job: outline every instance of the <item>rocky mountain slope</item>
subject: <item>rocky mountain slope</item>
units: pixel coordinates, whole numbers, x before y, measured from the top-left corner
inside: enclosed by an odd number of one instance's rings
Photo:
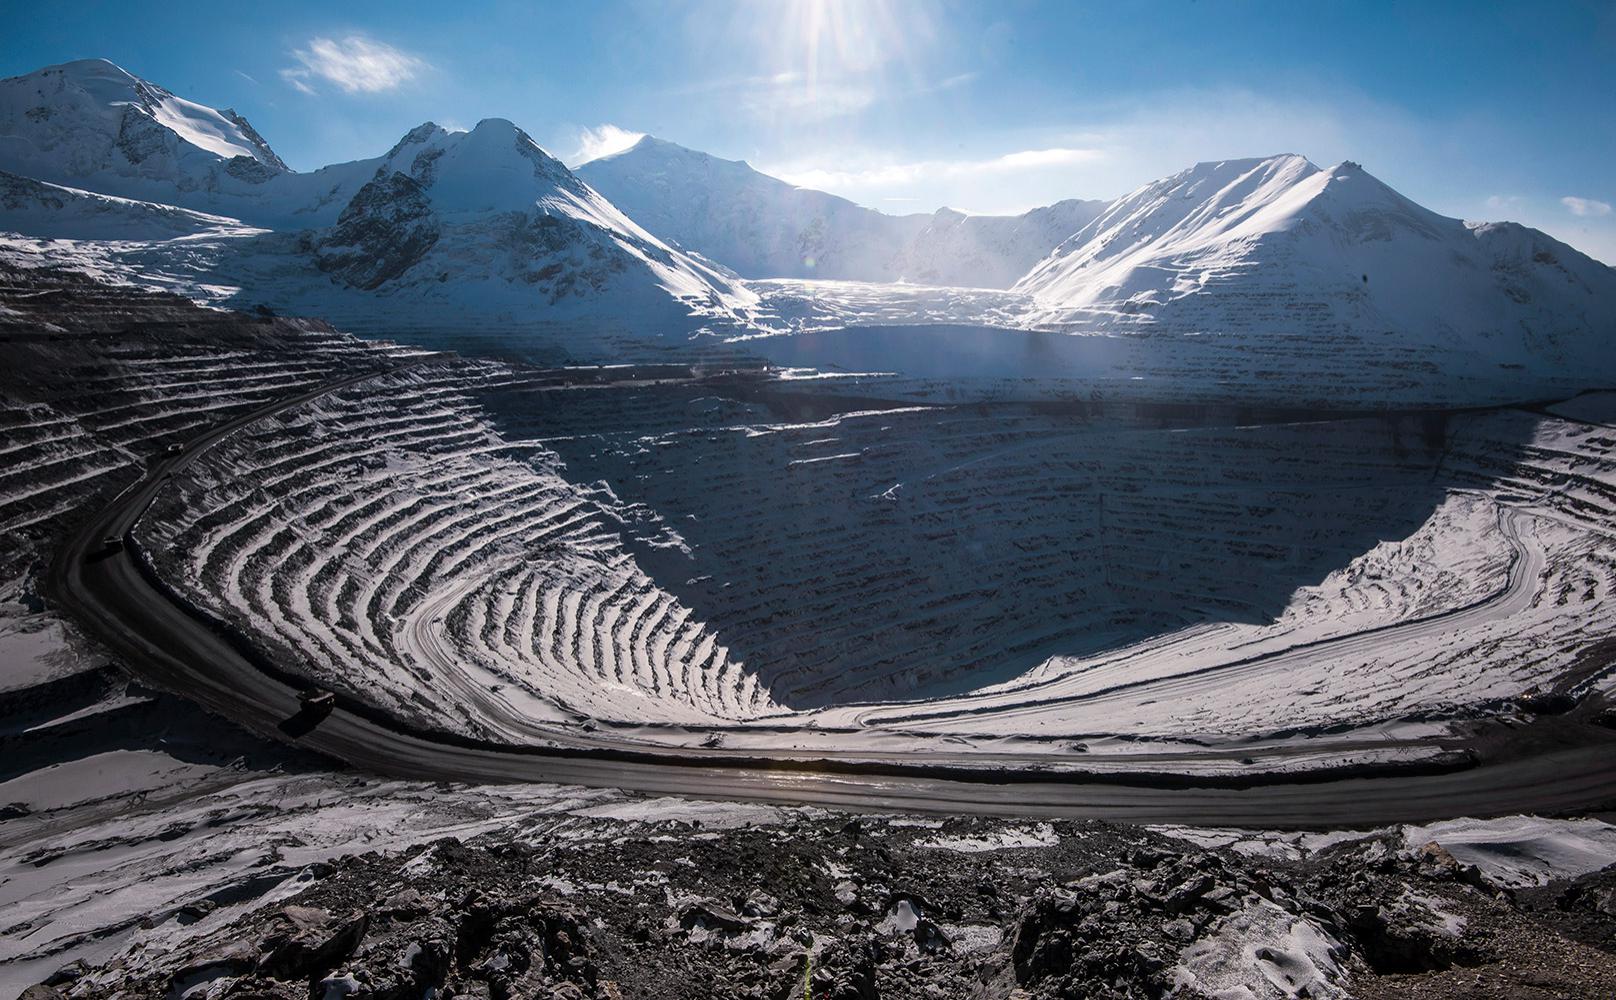
[[[890,216],[826,193],[799,187],[757,171],[743,161],[726,160],[648,136],[627,150],[579,166],[578,174],[658,236],[714,259],[747,278],[820,278],[1006,288],[1058,244],[1099,214],[1106,202],[1068,200],[1018,216],[969,216],[945,208],[932,215]]]
[[[0,214],[6,227],[22,233],[47,235],[64,239],[123,239],[148,240],[190,236],[222,230],[243,230],[250,228],[234,219],[162,204],[95,193],[0,171]]]

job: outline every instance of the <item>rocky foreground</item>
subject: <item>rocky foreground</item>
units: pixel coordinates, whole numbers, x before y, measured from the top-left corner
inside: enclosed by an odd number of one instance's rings
[[[1207,849],[1167,833],[1103,824],[857,817],[794,809],[777,822],[725,824],[662,815],[589,819],[417,845],[401,853],[362,853],[304,868],[288,893],[157,954],[138,947],[98,967],[75,962],[23,994],[24,1000],[64,997],[317,998],[369,997],[580,998],[1062,998],[1157,997],[1566,998],[1616,995],[1616,868],[1538,887],[1506,889],[1496,875],[1460,862],[1440,843],[1413,844],[1404,832],[1240,842],[1241,850]],[[201,926],[233,900],[198,901],[164,919]]]

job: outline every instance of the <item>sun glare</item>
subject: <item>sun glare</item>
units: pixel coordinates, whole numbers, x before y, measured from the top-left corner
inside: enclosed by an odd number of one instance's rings
[[[921,49],[933,38],[932,21],[926,4],[904,4],[901,19],[891,0],[790,0],[782,5],[763,5],[770,15],[756,27],[760,50],[772,52],[774,73],[795,75],[805,87],[833,86],[856,80],[865,82],[891,73],[910,73]]]

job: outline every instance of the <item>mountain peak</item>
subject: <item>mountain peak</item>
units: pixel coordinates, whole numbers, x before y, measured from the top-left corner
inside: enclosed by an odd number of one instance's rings
[[[631,146],[627,149],[611,155],[621,155],[621,152],[627,152],[635,150],[646,151],[660,150],[686,152],[696,152],[688,148],[648,133],[643,135]]]
[[[479,120],[469,132],[474,135],[484,135],[494,137],[510,136],[515,137],[527,137],[526,133],[508,119],[496,117],[490,117]]]
[[[637,158],[656,157],[666,159],[680,159],[693,162],[702,162],[733,163],[742,161],[727,161],[708,153],[690,148],[646,133],[632,145],[624,150],[599,157],[589,162],[596,163],[626,158]]]
[[[217,186],[218,180],[203,177],[225,168],[247,183],[256,183],[288,168],[242,116],[183,99],[103,58],[63,62],[22,76],[0,80],[0,167],[44,180],[81,185],[98,176],[120,189],[108,193],[137,193],[139,187],[159,177],[185,178],[195,186]]]
[[[44,67],[26,76],[57,74],[81,77],[90,77],[107,75],[135,80],[140,79],[106,58],[95,57],[68,61]]]
[[[427,193],[434,211],[475,214],[492,211],[526,211],[562,190],[577,195],[585,188],[565,166],[540,147],[525,131],[504,118],[485,118],[468,131],[450,131],[430,121],[410,130],[385,156],[376,171],[379,178],[392,173],[406,175]]]
[[[630,163],[645,161],[676,163],[684,165],[702,165],[754,174],[776,183],[785,183],[756,171],[745,159],[731,160],[645,133],[631,146],[617,152],[603,155],[588,161],[580,166],[594,166],[617,162]]]
[[[1038,302],[1035,323],[1074,329],[1150,328],[1153,336],[1178,332],[1262,340],[1283,329],[1286,336],[1336,342],[1351,339],[1344,331],[1388,331],[1403,344],[1445,350],[1461,346],[1499,364],[1520,365],[1574,345],[1563,333],[1570,317],[1594,330],[1611,321],[1610,281],[1584,256],[1548,246],[1541,234],[1471,227],[1423,208],[1349,160],[1324,170],[1295,153],[1263,158],[1207,162],[1140,188],[1121,199],[1026,275],[1016,286]]]
[[[1207,180],[1228,183],[1247,177],[1275,177],[1296,178],[1318,172],[1319,168],[1304,156],[1293,153],[1281,153],[1266,156],[1220,160],[1201,161],[1186,170],[1153,183],[1147,187]]]

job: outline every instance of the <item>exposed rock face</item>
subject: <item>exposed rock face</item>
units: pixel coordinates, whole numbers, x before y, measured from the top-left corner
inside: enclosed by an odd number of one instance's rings
[[[319,267],[354,288],[370,290],[401,275],[423,258],[439,239],[440,225],[420,184],[410,176],[395,172],[380,176],[366,184],[343,211],[330,235],[320,242],[316,255]]]
[[[252,158],[277,171],[286,171],[290,169],[287,165],[270,147],[268,143],[245,118],[232,108],[226,108],[219,113],[236,126],[244,137],[252,143],[257,155]]]

